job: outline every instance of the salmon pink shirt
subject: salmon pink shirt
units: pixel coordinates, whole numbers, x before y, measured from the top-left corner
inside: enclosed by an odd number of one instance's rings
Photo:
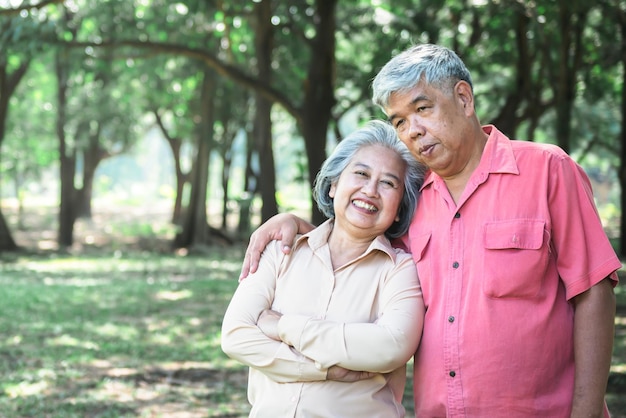
[[[510,140],[493,126],[484,126],[484,130],[489,136],[482,158],[456,205],[441,178],[431,172],[425,181],[417,211],[405,242],[416,262],[426,308],[423,337],[414,361],[414,392],[417,417],[569,417],[574,388],[573,313],[571,299],[608,276],[617,283],[615,271],[622,266],[606,236],[594,204],[590,183],[582,169],[557,146]]]

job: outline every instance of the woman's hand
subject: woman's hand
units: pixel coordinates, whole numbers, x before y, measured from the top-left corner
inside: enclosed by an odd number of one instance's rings
[[[267,309],[261,313],[257,322],[257,326],[265,335],[274,340],[281,341],[281,339],[278,333],[278,323],[282,315],[281,313],[271,310]]]

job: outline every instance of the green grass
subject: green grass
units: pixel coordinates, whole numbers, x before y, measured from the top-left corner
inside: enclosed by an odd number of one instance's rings
[[[175,411],[186,412],[190,416],[243,416],[247,410],[245,399],[245,370],[228,359],[219,348],[219,332],[222,315],[237,283],[241,257],[239,249],[226,251],[215,248],[203,256],[185,257],[139,253],[131,256],[78,258],[30,256],[5,258],[0,267],[0,417],[102,417],[173,416]]]
[[[231,249],[211,248],[204,255],[180,256],[142,252],[73,256],[18,254],[0,255],[0,417],[223,417],[247,417],[248,406],[245,399],[246,370],[223,354],[219,346],[221,318],[237,282],[243,248],[236,247]],[[614,361],[607,399],[615,417],[626,417],[626,402],[623,395],[626,387],[626,293],[621,285],[617,291],[620,308],[618,312]],[[405,402],[408,412],[412,411],[409,383]]]

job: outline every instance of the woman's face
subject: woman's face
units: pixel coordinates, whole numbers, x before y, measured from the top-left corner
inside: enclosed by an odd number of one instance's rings
[[[404,179],[406,164],[396,152],[376,144],[364,147],[357,151],[346,168],[342,173],[336,183],[331,186],[329,194],[334,200],[335,220],[335,229],[340,228],[356,238],[373,238],[384,233],[397,218],[400,204],[404,193]]]

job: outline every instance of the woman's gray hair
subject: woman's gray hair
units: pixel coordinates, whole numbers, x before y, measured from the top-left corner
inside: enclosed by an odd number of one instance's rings
[[[420,44],[411,47],[397,55],[387,62],[375,77],[372,84],[373,94],[373,102],[384,110],[388,107],[391,94],[396,92],[405,93],[414,87],[422,80],[445,92],[449,92],[458,81],[465,81],[473,88],[470,72],[456,53],[449,49],[438,45],[430,44]]]
[[[389,238],[398,238],[407,232],[417,205],[419,190],[423,182],[426,170],[425,166],[417,162],[403,143],[398,140],[395,130],[389,123],[379,120],[374,120],[369,122],[361,128],[347,135],[337,146],[330,156],[326,159],[316,177],[314,185],[314,197],[319,209],[326,217],[331,218],[335,216],[333,200],[329,195],[330,187],[337,182],[340,176],[349,164],[356,153],[364,147],[375,145],[382,146],[395,152],[405,161],[406,165],[404,180],[404,191],[399,210],[399,222],[394,222],[384,234]]]

